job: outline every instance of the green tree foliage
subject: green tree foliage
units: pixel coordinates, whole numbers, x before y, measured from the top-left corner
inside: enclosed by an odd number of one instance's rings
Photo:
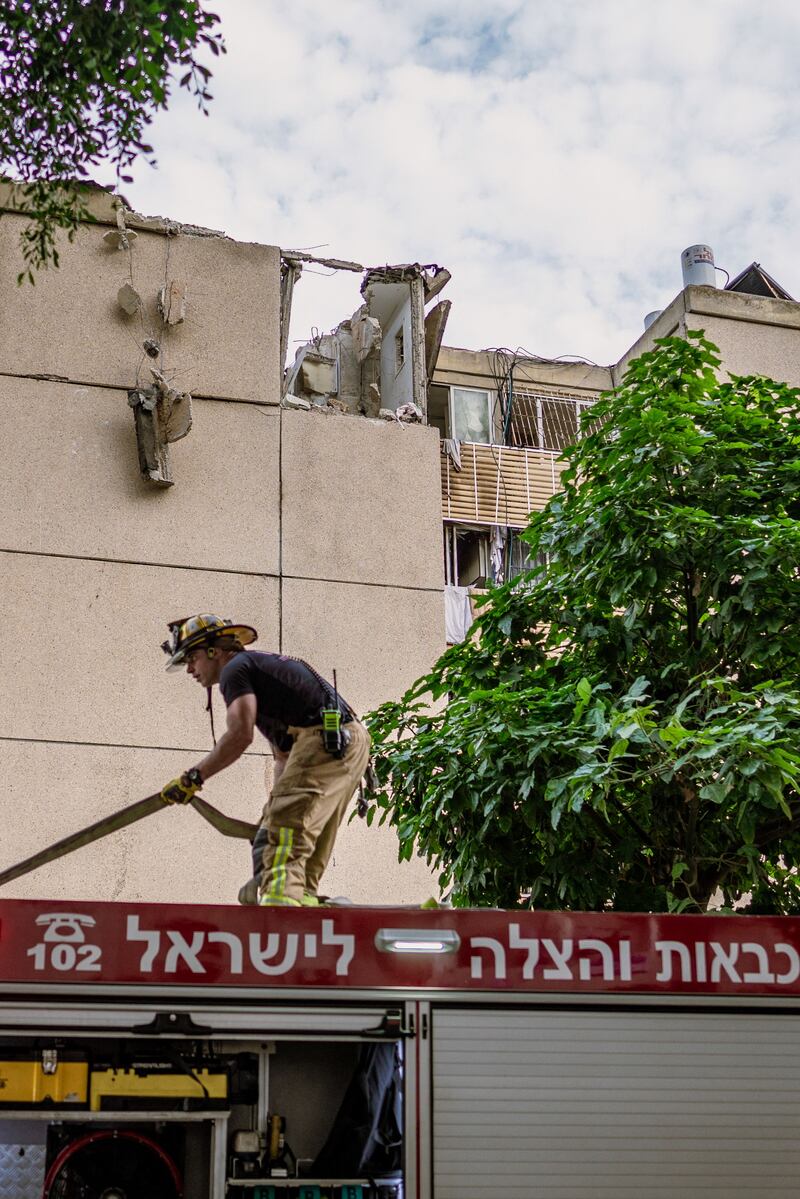
[[[370,815],[391,820],[399,833],[402,858],[417,850],[439,869],[455,903],[573,909],[703,911],[718,891],[727,907],[744,900],[748,912],[800,912],[800,687],[800,426],[797,391],[762,377],[717,381],[715,348],[696,332],[686,340],[670,337],[632,363],[619,389],[602,397],[587,414],[583,440],[568,450],[564,487],[524,534],[532,553],[549,564],[493,591],[478,621],[479,638],[451,648],[397,703],[387,703],[370,717],[381,789],[373,795]]]
[[[152,147],[142,139],[157,110],[167,108],[172,71],[180,72],[179,85],[190,90],[207,113],[209,69],[197,60],[199,51],[224,52],[216,14],[206,11],[200,0],[6,0],[0,7],[0,84],[4,98],[0,112],[0,169],[15,182],[20,181],[23,206],[33,217],[21,236],[25,270],[20,277],[34,281],[34,271],[49,264],[58,266],[57,231],[64,228],[72,240],[79,222],[86,216],[85,182],[95,168],[108,164],[116,171],[116,183],[131,181],[127,171],[139,154],[152,161]]]

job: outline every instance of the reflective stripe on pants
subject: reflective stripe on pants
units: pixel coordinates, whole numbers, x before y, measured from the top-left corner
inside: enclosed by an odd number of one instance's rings
[[[262,844],[260,900],[268,904],[287,900],[301,902],[304,893],[315,894],[334,847],[337,830],[365,770],[369,756],[369,734],[360,722],[353,721],[343,727],[351,736],[342,758],[338,760],[324,750],[319,727],[289,729],[295,740],[282,774],[266,806],[255,844]]]

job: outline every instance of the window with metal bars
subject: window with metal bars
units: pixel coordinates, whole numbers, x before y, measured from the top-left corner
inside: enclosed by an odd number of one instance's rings
[[[527,391],[519,391],[514,389],[508,428],[508,444],[521,447],[535,448],[552,451],[559,451],[576,441],[581,434],[580,416],[583,411],[591,406],[591,401],[574,396],[563,396]]]
[[[509,580],[538,566],[546,566],[548,562],[547,554],[534,555],[526,542],[521,539],[516,530],[510,532],[507,547],[507,576]]]

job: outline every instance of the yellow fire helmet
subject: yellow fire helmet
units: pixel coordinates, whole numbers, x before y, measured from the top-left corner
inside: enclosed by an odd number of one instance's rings
[[[232,621],[210,614],[200,614],[169,622],[170,640],[163,642],[161,648],[170,656],[166,670],[175,670],[182,666],[188,653],[199,647],[207,647],[217,643],[227,648],[226,642],[237,642],[244,647],[257,639],[257,631],[251,626],[236,624]]]

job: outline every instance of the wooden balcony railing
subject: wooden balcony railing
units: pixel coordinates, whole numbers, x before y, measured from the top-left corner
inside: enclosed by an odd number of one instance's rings
[[[469,524],[507,526],[513,528],[525,528],[530,511],[542,509],[553,494],[560,490],[560,476],[565,464],[554,452],[527,448],[463,442],[460,447],[461,468],[458,472],[449,456],[442,454],[442,503],[444,520]]]

